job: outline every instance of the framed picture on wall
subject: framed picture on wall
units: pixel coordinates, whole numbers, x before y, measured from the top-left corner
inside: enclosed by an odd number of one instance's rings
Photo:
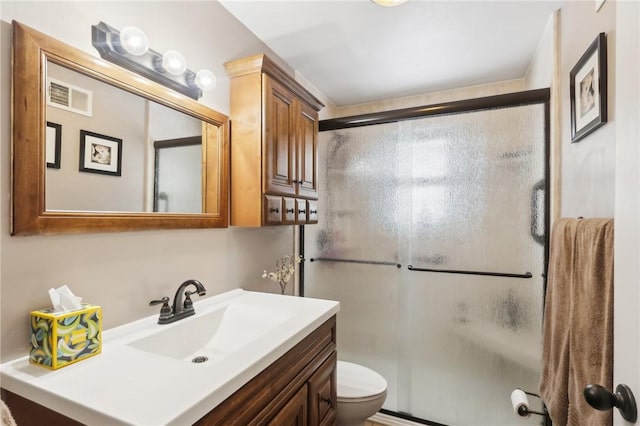
[[[122,139],[103,135],[85,130],[80,130],[80,162],[79,171],[117,176],[121,176],[122,154]]]
[[[600,33],[570,72],[571,135],[572,144],[577,142],[607,122],[607,54],[605,33]]]
[[[61,150],[62,130],[62,126],[59,124],[47,121],[46,128],[46,163],[48,168],[60,169],[61,165]]]

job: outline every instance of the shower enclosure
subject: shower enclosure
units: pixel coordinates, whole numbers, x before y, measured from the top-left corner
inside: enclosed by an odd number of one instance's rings
[[[548,202],[548,89],[321,122],[320,149],[320,223],[303,229],[305,265],[302,280],[304,295],[341,301],[341,310],[338,316],[338,358],[359,363],[380,372],[388,381],[388,396],[383,408],[392,414],[434,424],[479,426],[544,424],[542,417],[518,418],[511,407],[510,394],[516,388],[537,393],[540,369],[544,276],[547,256]],[[537,401],[530,398],[532,409],[541,410]]]

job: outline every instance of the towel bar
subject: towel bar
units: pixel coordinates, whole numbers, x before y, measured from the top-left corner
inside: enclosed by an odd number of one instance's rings
[[[470,271],[462,270],[430,269],[432,268],[417,268],[412,265],[408,265],[408,269],[412,271],[428,272],[445,273],[457,274],[476,275],[504,277],[521,278],[526,279],[534,277],[531,272],[526,272],[523,274],[493,272]]]
[[[349,259],[327,258],[319,257],[321,258],[310,258],[310,262],[324,261],[331,262],[340,262],[347,263],[366,264],[379,265],[392,266],[396,266],[397,268],[401,268],[401,264],[394,262],[375,261],[365,260]]]

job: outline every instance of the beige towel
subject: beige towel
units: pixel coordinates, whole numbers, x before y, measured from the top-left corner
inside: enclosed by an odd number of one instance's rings
[[[4,426],[17,426],[13,417],[12,416],[10,411],[4,400],[0,399],[0,415],[1,425]]]
[[[543,334],[543,359],[540,394],[548,409],[555,426],[604,426],[612,424],[612,411],[601,412],[588,406],[583,396],[583,388],[591,382],[612,389],[613,319],[613,219],[560,219],[555,223],[552,231]]]

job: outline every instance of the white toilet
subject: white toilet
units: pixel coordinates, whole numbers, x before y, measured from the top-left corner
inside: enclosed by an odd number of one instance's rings
[[[365,420],[376,413],[382,406],[385,400],[387,392],[387,382],[381,375],[370,369],[360,365],[344,361],[337,360],[337,422],[338,426],[363,426]]]

